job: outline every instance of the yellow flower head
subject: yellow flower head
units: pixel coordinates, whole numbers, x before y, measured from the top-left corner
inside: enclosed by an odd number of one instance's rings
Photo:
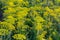
[[[9,31],[5,29],[0,29],[0,33],[1,37],[3,35],[8,35],[9,33]]]
[[[28,6],[29,2],[27,1],[23,3],[26,5],[24,6]]]
[[[53,32],[53,35],[56,35],[56,32]]]
[[[53,10],[57,13],[60,13],[60,8],[57,8]]]
[[[12,24],[5,22],[0,22],[0,28],[10,30],[15,30],[15,28]]]
[[[44,16],[48,16],[49,13],[48,12],[44,12]]]
[[[51,11],[49,7],[46,7],[45,10],[49,12]]]
[[[22,18],[26,16],[28,14],[27,11],[21,11],[16,13],[17,15],[16,14],[17,17]]]
[[[13,2],[8,2],[8,5],[11,6],[15,6]]]
[[[22,34],[15,34],[13,37],[13,38],[19,40],[17,39],[21,40],[26,39],[26,36]]]
[[[19,2],[23,2],[23,0],[18,0]]]
[[[13,18],[13,16],[9,16],[6,18]]]
[[[50,36],[48,39],[49,40],[53,40]]]
[[[44,22],[45,20],[40,16],[36,16],[35,21],[38,22]]]
[[[9,9],[10,13],[13,12],[13,14],[16,10],[14,8],[10,7],[8,7],[8,11]]]
[[[38,23],[36,27],[34,28],[37,30],[42,30],[42,24]]]

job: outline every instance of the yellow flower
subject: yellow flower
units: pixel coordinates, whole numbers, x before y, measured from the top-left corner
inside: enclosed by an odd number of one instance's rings
[[[7,8],[9,9],[4,10],[4,15],[8,15],[16,12],[16,10],[14,8],[10,7]]]
[[[48,16],[49,12],[44,12],[44,16]]]
[[[9,6],[15,6],[13,2],[7,2]]]
[[[49,12],[50,13],[54,13],[54,12],[51,8]]]
[[[44,36],[46,35],[37,35],[36,39],[37,37],[37,40],[47,40],[43,38],[45,37]]]
[[[11,24],[9,24],[9,30],[15,30],[15,27]]]
[[[26,5],[24,6],[28,6],[29,4],[29,2],[27,1],[23,3]]]
[[[3,35],[8,35],[9,33],[9,31],[5,29],[0,29],[0,33],[1,37]]]
[[[17,39],[21,40],[26,39],[26,36],[22,34],[15,34],[13,37],[13,38],[19,40]]]
[[[19,2],[23,2],[23,0],[18,0]]]
[[[21,4],[25,2],[22,0],[17,0],[18,4],[23,5]]]
[[[12,7],[8,7],[8,9],[10,12],[10,13],[14,12],[13,13],[17,11],[13,8]]]
[[[44,22],[45,20],[40,16],[36,16],[36,18],[34,18],[36,22]]]
[[[7,16],[7,18],[13,18],[13,16]]]
[[[55,13],[51,13],[49,14],[55,18],[57,17],[57,14]]]
[[[48,39],[49,40],[53,40],[50,36]]]
[[[45,10],[49,12],[50,12],[50,8],[48,7],[46,7]]]
[[[38,23],[36,27],[34,28],[37,30],[42,30],[42,24]]]
[[[56,35],[56,32],[53,32],[54,35]]]
[[[19,18],[22,18],[26,16],[28,14],[27,11],[22,11],[15,13],[18,15],[15,15]]]
[[[20,28],[22,28],[20,26],[24,24],[24,21],[23,20],[19,20],[21,21],[17,22],[17,27]]]
[[[60,13],[60,8],[58,8],[56,9],[53,10],[57,13]]]
[[[0,28],[10,30],[15,30],[15,28],[12,24],[5,22],[0,22]]]
[[[45,31],[43,31],[42,34],[38,35],[37,36],[37,40],[47,40],[45,39],[44,38],[47,32]]]
[[[43,31],[42,34],[43,35],[45,36],[47,32],[48,31]]]

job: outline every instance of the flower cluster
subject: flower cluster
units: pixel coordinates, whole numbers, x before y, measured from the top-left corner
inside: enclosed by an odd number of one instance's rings
[[[60,0],[0,0],[0,36],[1,40],[60,40]]]

